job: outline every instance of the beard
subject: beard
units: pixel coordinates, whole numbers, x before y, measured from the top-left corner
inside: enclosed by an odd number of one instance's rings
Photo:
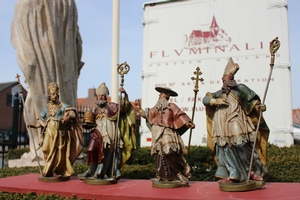
[[[227,95],[230,93],[231,89],[238,86],[238,85],[235,80],[226,80],[223,82],[222,93],[225,93]]]
[[[167,108],[171,108],[169,107],[169,103],[167,99],[163,98],[159,98],[155,106],[155,110],[158,111],[163,111]]]
[[[102,108],[106,106],[107,102],[106,100],[98,100],[100,101],[96,101],[95,103],[98,107]]]
[[[54,99],[50,99],[50,96],[49,98],[49,102],[52,104],[56,104],[60,103],[60,102],[58,98]]]

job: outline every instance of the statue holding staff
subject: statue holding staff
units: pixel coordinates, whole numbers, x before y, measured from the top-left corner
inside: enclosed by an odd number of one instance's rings
[[[105,83],[101,83],[99,87],[95,91],[97,96],[96,107],[93,111],[87,111],[85,114],[86,118],[83,124],[85,127],[91,129],[91,138],[87,150],[88,165],[89,169],[82,174],[78,175],[79,179],[84,180],[87,184],[96,185],[100,185],[115,184],[121,177],[120,170],[129,158],[130,158],[133,151],[136,147],[136,139],[134,130],[136,117],[135,112],[131,104],[127,93],[123,86],[124,81],[123,76],[129,71],[127,63],[119,65],[118,71],[122,78],[121,86],[119,90],[121,94],[119,103],[108,102],[109,91]]]
[[[259,130],[260,135],[259,139],[260,143],[256,146],[253,145],[255,136],[255,130],[258,125],[257,120],[259,113],[266,111],[266,106],[262,104],[258,95],[244,84],[237,84],[234,78],[235,74],[240,68],[238,64],[233,62],[232,58],[229,59],[222,78],[223,86],[218,92],[208,92],[203,99],[203,103],[206,107],[208,139],[208,146],[213,153],[217,166],[217,170],[215,175],[219,180],[220,185],[235,183],[246,183],[239,186],[238,190],[249,190],[257,188],[255,182],[247,184],[247,178],[249,170],[251,174],[251,180],[262,182],[267,173],[267,156],[266,152],[269,130],[267,125],[263,119],[260,123]],[[249,168],[251,153],[253,148],[255,148],[253,167]]]
[[[261,113],[266,111],[266,105],[264,104],[270,81],[274,64],[275,54],[280,46],[280,42],[277,37],[270,42],[270,48],[271,58],[269,75],[262,102],[257,94],[245,85],[236,83],[234,76],[239,69],[239,65],[233,62],[232,58],[229,59],[222,78],[223,86],[220,90],[214,93],[208,92],[204,98],[202,103],[206,106],[208,141],[208,146],[213,153],[217,165],[217,169],[215,176],[220,179],[220,189],[224,191],[244,191],[258,189],[264,186],[264,179],[267,174],[267,146],[269,134],[269,129]]]
[[[77,112],[75,108],[59,100],[59,86],[53,82],[48,85],[48,96],[49,100],[45,107],[41,111],[36,125],[30,124],[27,125],[28,127],[42,130],[42,136],[40,139],[40,145],[44,155],[45,165],[42,171],[42,177],[39,178],[40,181],[61,181],[68,180],[74,172],[72,165],[81,152],[83,144],[82,133],[78,121]]]
[[[201,72],[199,67],[197,67],[195,72],[193,73],[197,76],[195,77],[191,77],[192,80],[195,80],[195,85],[193,90],[194,92],[194,100],[192,116],[192,122],[194,121],[194,117],[196,105],[197,94],[199,90],[199,81],[202,82],[205,80],[203,78],[199,78],[199,75],[202,75],[202,72]],[[194,129],[190,129],[190,132],[188,144],[188,148],[187,157],[188,157],[190,149],[191,138],[192,136],[192,130]]]

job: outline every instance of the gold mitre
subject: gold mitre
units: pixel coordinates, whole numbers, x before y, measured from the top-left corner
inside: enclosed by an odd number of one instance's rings
[[[90,123],[94,123],[95,119],[95,117],[92,111],[90,110],[89,110],[85,112],[83,116],[84,123],[85,122]]]
[[[227,64],[226,68],[225,68],[223,76],[224,75],[228,75],[228,74],[232,76],[233,78],[234,76],[239,69],[239,65],[238,64],[233,62],[232,58],[230,57]]]
[[[48,89],[48,94],[55,93],[53,92],[59,93],[59,89],[58,85],[54,82],[50,83],[49,82]]]
[[[98,94],[96,95],[103,94],[107,96],[109,95],[109,91],[105,83],[104,82],[102,83],[101,84],[96,90],[96,94]]]

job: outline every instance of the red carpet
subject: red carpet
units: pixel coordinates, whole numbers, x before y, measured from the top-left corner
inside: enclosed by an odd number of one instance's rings
[[[4,178],[0,179],[0,191],[24,193],[33,192],[40,194],[57,194],[63,197],[71,197],[75,194],[78,198],[87,199],[96,199],[115,200],[119,199],[126,200],[155,200],[159,199],[164,200],[200,200],[212,200],[216,199],[225,200],[236,200],[241,199],[258,200],[293,200],[300,199],[300,183],[266,183],[263,189],[244,192],[224,192],[219,190],[219,184],[216,182],[190,182],[190,186],[186,188],[175,188],[169,189],[153,188],[151,180],[141,180],[121,179],[117,184],[101,186],[88,185],[74,177],[69,181],[64,182],[48,183],[38,181],[39,174],[28,174],[19,176]]]

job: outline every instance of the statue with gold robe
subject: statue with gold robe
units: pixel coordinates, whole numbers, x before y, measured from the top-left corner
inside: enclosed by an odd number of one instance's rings
[[[42,175],[45,177],[69,177],[74,174],[74,169],[73,171],[72,165],[81,152],[83,142],[81,129],[78,123],[77,113],[75,108],[68,105],[64,103],[59,101],[59,86],[55,83],[50,83],[48,86],[49,101],[40,113],[40,116],[37,120],[38,123],[35,125],[28,125],[28,127],[35,128],[42,128],[42,135],[40,138],[40,143],[42,151],[44,155],[45,165],[42,171]]]

